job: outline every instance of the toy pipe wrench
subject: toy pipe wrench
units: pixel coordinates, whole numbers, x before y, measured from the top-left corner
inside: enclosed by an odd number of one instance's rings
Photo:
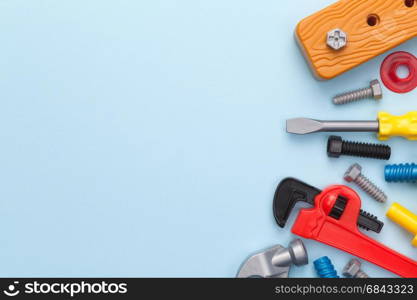
[[[293,227],[292,232],[297,235],[305,238],[312,239],[344,251],[368,261],[403,277],[412,278],[417,278],[417,262],[373,240],[359,231],[358,224],[360,214],[361,202],[359,195],[347,186],[337,185],[331,186],[320,192],[316,189],[291,177],[282,181],[278,187],[275,194],[273,207],[275,219],[280,227],[284,227],[289,216],[296,202],[303,201],[311,204],[314,203],[314,208],[301,210]],[[340,199],[345,203],[341,205]]]
[[[279,226],[283,228],[292,210],[297,203],[298,202],[305,202],[313,206],[315,205],[315,198],[323,191],[292,178],[288,178],[281,182],[275,193],[274,200],[274,212],[275,218]],[[378,233],[382,230],[384,223],[380,221],[376,217],[369,213],[361,210],[357,219],[357,224],[360,228]],[[344,198],[343,196],[339,196],[329,214],[336,219],[340,219],[347,204],[348,199]]]

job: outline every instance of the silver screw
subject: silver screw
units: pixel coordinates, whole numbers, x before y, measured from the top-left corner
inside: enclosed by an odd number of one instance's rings
[[[332,30],[327,33],[327,45],[331,48],[335,50],[339,50],[346,46],[347,44],[347,34],[342,30],[337,28]]]
[[[382,99],[383,94],[382,93],[382,88],[380,82],[376,79],[370,82],[370,87],[365,88],[350,92],[338,95],[332,99],[334,104],[339,105],[345,104],[365,99],[373,99],[378,100]]]
[[[352,182],[356,184],[363,190],[373,198],[379,202],[384,203],[388,200],[387,195],[367,178],[362,174],[362,167],[358,164],[354,164],[347,170],[344,176],[344,179],[349,182]]]
[[[355,259],[351,259],[348,263],[344,268],[342,272],[345,277],[352,278],[369,278],[369,277],[366,273],[361,270],[361,263],[359,260]]]

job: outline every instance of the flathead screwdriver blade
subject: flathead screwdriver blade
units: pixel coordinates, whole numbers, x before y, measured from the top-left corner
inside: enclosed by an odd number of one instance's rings
[[[287,121],[287,132],[290,133],[303,135],[318,132],[379,132],[379,121],[324,121],[305,118],[297,118],[288,120]]]
[[[286,128],[288,133],[299,134],[301,135],[308,134],[316,132],[320,132],[323,128],[323,123],[317,120],[304,118],[296,118],[294,119],[287,120]]]

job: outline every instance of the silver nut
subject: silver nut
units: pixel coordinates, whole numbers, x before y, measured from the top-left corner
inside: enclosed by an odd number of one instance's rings
[[[382,93],[382,88],[380,82],[378,80],[375,80],[371,81],[370,85],[373,92],[374,99],[378,100],[382,99],[383,94]]]
[[[327,45],[331,48],[335,50],[339,50],[347,45],[347,35],[343,30],[339,29],[333,29],[327,33]]]
[[[361,269],[361,263],[359,260],[355,259],[351,259],[347,265],[344,268],[342,272],[345,277],[347,277],[351,278],[356,276]]]
[[[344,176],[344,179],[349,182],[353,182],[354,181],[360,176],[362,171],[362,167],[358,164],[354,164],[347,170]]]

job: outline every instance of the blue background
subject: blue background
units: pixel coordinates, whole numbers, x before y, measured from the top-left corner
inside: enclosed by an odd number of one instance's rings
[[[399,115],[416,108],[416,92],[400,95],[384,90],[386,96],[380,104],[369,101],[336,108],[329,99],[339,92],[364,86],[378,75],[383,55],[332,81],[318,82],[312,76],[293,38],[293,31],[298,21],[334,1],[330,0],[302,1],[194,0],[112,1],[100,0],[44,1],[9,0],[0,2],[0,135],[1,229],[0,276],[70,276],[233,277],[244,259],[253,252],[277,244],[287,245],[292,238],[289,227],[283,230],[276,226],[271,212],[272,199],[277,183],[286,176],[294,176],[320,188],[343,181],[341,176],[352,162],[363,163],[365,173],[384,189],[390,198],[417,212],[416,185],[386,184],[383,177],[384,162],[351,158],[329,159],[325,152],[326,134],[296,136],[285,133],[285,119],[299,116],[336,119],[374,119],[380,109]],[[364,208],[387,222],[382,234],[371,236],[416,260],[417,252],[410,244],[412,236],[383,217],[389,205],[380,205],[362,193]],[[312,241],[306,241],[311,261],[323,255],[329,255],[339,271],[350,258],[347,254]],[[388,142],[393,148],[392,163],[416,161],[416,144],[399,138]],[[316,276],[311,265],[292,269],[292,276]],[[369,142],[377,141],[373,134],[344,134],[344,138]],[[366,262],[363,269],[372,276],[394,276]],[[398,48],[416,54],[417,43],[415,39]]]

